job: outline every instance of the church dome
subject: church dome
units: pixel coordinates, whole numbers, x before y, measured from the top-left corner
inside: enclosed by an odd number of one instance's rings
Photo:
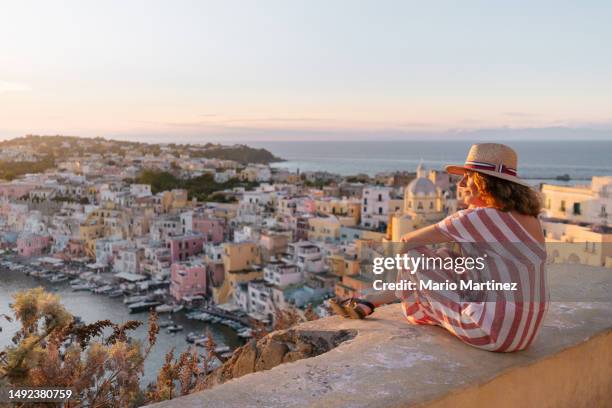
[[[423,177],[417,177],[409,183],[406,189],[406,193],[412,196],[431,196],[436,195],[436,188],[433,182],[427,178]]]

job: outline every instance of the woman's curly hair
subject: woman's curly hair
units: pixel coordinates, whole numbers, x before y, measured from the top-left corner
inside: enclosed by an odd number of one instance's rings
[[[515,211],[521,214],[538,217],[542,209],[542,201],[540,195],[533,189],[513,182],[476,172],[471,172],[475,184],[482,198],[487,205],[494,207],[506,212],[511,211]]]

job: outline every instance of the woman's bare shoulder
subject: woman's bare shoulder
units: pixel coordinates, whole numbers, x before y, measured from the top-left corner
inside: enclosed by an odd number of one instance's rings
[[[545,241],[540,220],[536,217],[528,215],[521,214],[513,211],[512,214],[517,221],[522,225],[524,229],[528,232],[538,241],[542,243]]]

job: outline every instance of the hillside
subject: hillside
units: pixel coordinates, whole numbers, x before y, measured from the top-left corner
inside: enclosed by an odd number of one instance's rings
[[[13,179],[27,173],[41,172],[53,167],[59,162],[69,158],[98,154],[104,156],[148,155],[159,156],[163,154],[178,157],[184,156],[235,161],[243,165],[250,163],[265,164],[283,161],[265,149],[256,149],[243,144],[229,146],[209,143],[205,144],[153,144],[105,139],[100,137],[94,138],[85,138],[59,135],[51,136],[29,135],[0,142],[0,179]]]

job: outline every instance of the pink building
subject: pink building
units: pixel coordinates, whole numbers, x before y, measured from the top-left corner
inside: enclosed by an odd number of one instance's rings
[[[193,232],[202,234],[205,238],[205,242],[217,244],[224,241],[225,221],[222,219],[212,218],[202,215],[194,215],[192,222],[192,228]]]
[[[171,276],[170,293],[176,301],[180,301],[184,296],[205,295],[206,293],[206,268],[202,263],[194,262],[183,262],[181,263],[173,263],[171,267]]]
[[[20,256],[25,257],[40,256],[49,247],[50,241],[50,237],[41,235],[31,234],[22,234],[17,240],[17,251]]]
[[[203,245],[206,241],[205,236],[200,234],[193,234],[191,235],[186,235],[170,237],[166,239],[166,247],[170,250],[171,262],[186,261],[189,257],[201,253],[203,250]]]
[[[8,183],[0,183],[0,197],[11,199],[17,199],[29,195],[30,191],[36,188],[36,185],[32,184],[17,182],[10,182]]]

